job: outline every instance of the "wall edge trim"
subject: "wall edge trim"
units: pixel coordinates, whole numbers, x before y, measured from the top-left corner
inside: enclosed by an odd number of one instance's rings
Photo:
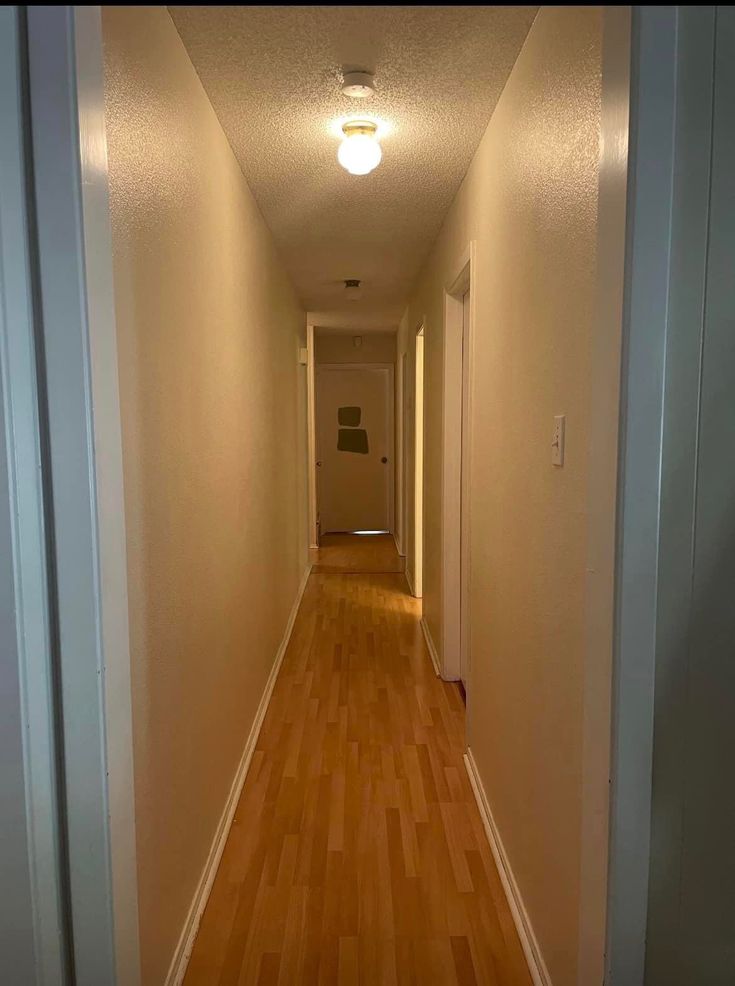
[[[423,617],[421,617],[420,624],[432,664],[437,677],[441,677],[441,671],[437,651],[427,623]]]
[[[201,919],[207,904],[231,827],[242,790],[278,675],[286,652],[312,567],[310,563],[305,567],[287,623],[286,628],[267,681],[220,819],[177,944],[165,981],[165,986],[180,986],[183,981],[198,933]]]
[[[465,766],[481,817],[486,834],[527,963],[534,986],[552,986],[552,981],[545,964],[540,946],[537,940],[526,908],[491,810],[472,752],[468,747],[464,757]]]

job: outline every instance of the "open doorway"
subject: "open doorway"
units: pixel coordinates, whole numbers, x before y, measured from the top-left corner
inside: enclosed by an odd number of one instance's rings
[[[405,351],[396,362],[396,442],[395,527],[394,533],[397,549],[400,556],[405,558],[407,549],[407,507],[406,484],[406,433],[407,381],[407,355]]]
[[[457,265],[457,274],[450,282],[445,293],[444,415],[443,534],[443,612],[444,630],[442,675],[446,680],[460,680],[467,694],[469,690],[471,659],[470,579],[470,489],[472,334],[473,313],[471,279],[474,243],[468,249]]]
[[[423,596],[423,505],[424,483],[424,325],[418,328],[416,339],[414,425],[414,525],[413,592],[418,599]]]
[[[406,410],[408,403],[408,358],[407,353],[403,353],[401,359],[401,373],[403,398],[401,408],[402,430],[402,439],[401,448],[402,460],[401,491],[401,530],[402,554],[406,557],[408,550],[408,516],[409,518],[407,487],[408,466],[407,451],[408,442],[407,437],[407,419]]]
[[[466,694],[469,680],[470,664],[470,564],[469,511],[469,429],[470,425],[469,406],[470,390],[469,385],[470,363],[470,350],[469,346],[470,330],[471,288],[468,282],[462,298],[462,376],[461,380],[462,400],[461,426],[460,503],[460,678]]]

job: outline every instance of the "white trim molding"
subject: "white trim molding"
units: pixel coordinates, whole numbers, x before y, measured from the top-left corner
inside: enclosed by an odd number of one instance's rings
[[[276,682],[290,639],[312,566],[308,564],[305,568],[289,618],[249,734],[207,858],[165,980],[165,986],[180,986],[184,979],[201,921],[217,872],[260,733]]]
[[[420,620],[420,624],[429,654],[437,677],[441,677],[440,665],[436,648],[427,623],[423,617]]]
[[[468,748],[464,757],[465,765],[489,843],[520,941],[534,986],[552,986],[552,982],[544,961],[541,949],[536,937],[496,824],[471,750]]]
[[[410,573],[407,567],[404,570],[404,575],[411,597],[417,598],[414,590],[412,578]]]

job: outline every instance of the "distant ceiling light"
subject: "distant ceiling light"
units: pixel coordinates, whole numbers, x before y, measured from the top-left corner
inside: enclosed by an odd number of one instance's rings
[[[376,168],[382,159],[382,150],[380,144],[376,138],[377,124],[371,121],[363,120],[345,122],[342,127],[344,137],[338,151],[338,161],[348,172],[354,175],[366,175]]]
[[[349,300],[354,301],[359,300],[362,294],[361,283],[360,279],[346,279],[344,283],[345,285],[345,295]]]
[[[372,96],[375,90],[374,86],[372,73],[365,71],[347,71],[343,73],[343,78],[342,93],[352,98],[366,98]]]

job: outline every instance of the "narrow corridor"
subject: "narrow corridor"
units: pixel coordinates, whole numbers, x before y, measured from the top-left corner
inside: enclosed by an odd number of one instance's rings
[[[366,537],[338,545],[340,573],[317,571],[311,575],[188,968],[185,986],[333,983],[528,986],[530,978],[463,764],[465,710],[458,688],[435,677],[419,626],[419,604],[408,593],[403,574],[359,572],[379,559],[395,567],[399,559],[379,539]],[[316,560],[330,568],[328,555]]]
[[[735,791],[725,750],[735,748],[735,516],[735,456],[727,454],[735,421],[735,265],[735,5],[25,5],[0,7],[0,858],[0,986],[735,986]]]

